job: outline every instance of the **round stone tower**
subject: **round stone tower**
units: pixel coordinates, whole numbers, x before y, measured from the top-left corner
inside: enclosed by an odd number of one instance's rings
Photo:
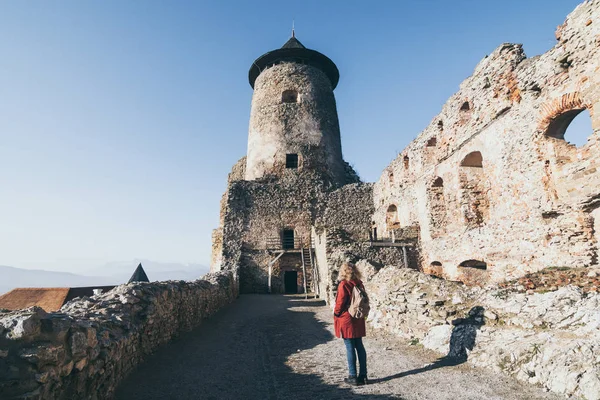
[[[279,177],[307,173],[316,173],[335,185],[345,184],[345,164],[342,157],[339,125],[335,99],[333,92],[339,80],[339,72],[335,64],[322,53],[305,48],[293,35],[281,48],[264,54],[255,61],[249,71],[249,81],[254,90],[251,110],[245,180],[253,180],[269,177]]]

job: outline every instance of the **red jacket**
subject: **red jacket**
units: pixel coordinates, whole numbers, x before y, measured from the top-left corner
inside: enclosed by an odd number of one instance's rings
[[[334,325],[335,333],[338,338],[358,338],[366,336],[365,318],[355,319],[347,311],[351,301],[352,291],[355,285],[357,285],[364,290],[364,286],[360,280],[356,280],[348,281],[344,280],[339,283],[334,311]]]

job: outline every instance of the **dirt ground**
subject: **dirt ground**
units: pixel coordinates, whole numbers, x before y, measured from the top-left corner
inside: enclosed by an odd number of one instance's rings
[[[471,367],[467,364],[451,366],[435,362],[439,356],[416,346],[411,346],[392,337],[369,332],[365,341],[368,357],[368,371],[372,384],[360,387],[351,387],[341,382],[347,374],[345,349],[342,341],[333,336],[332,312],[322,301],[306,299],[296,296],[260,295],[243,295],[234,303],[193,331],[182,336],[160,349],[142,364],[119,386],[116,398],[125,400],[146,399],[404,399],[558,399],[562,397],[546,393],[542,389],[521,383],[507,376]]]

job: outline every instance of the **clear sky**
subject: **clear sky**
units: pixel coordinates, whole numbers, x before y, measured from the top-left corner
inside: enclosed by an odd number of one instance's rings
[[[219,203],[230,167],[245,154],[252,91],[246,76],[253,59],[283,44],[289,37],[293,19],[300,42],[329,56],[340,69],[341,79],[336,91],[344,155],[366,181],[375,181],[385,166],[430,122],[465,77],[471,74],[476,64],[503,42],[523,43],[528,57],[543,53],[555,44],[554,31],[579,0],[525,0],[481,1],[470,0],[388,1],[210,1],[7,1],[0,1],[0,265],[78,271],[110,261],[142,258],[156,261],[210,263],[211,230],[218,225]]]

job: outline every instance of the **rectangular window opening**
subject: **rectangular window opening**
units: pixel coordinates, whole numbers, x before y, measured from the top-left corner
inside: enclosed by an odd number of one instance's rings
[[[297,169],[298,167],[298,154],[286,154],[286,168],[291,169]]]

